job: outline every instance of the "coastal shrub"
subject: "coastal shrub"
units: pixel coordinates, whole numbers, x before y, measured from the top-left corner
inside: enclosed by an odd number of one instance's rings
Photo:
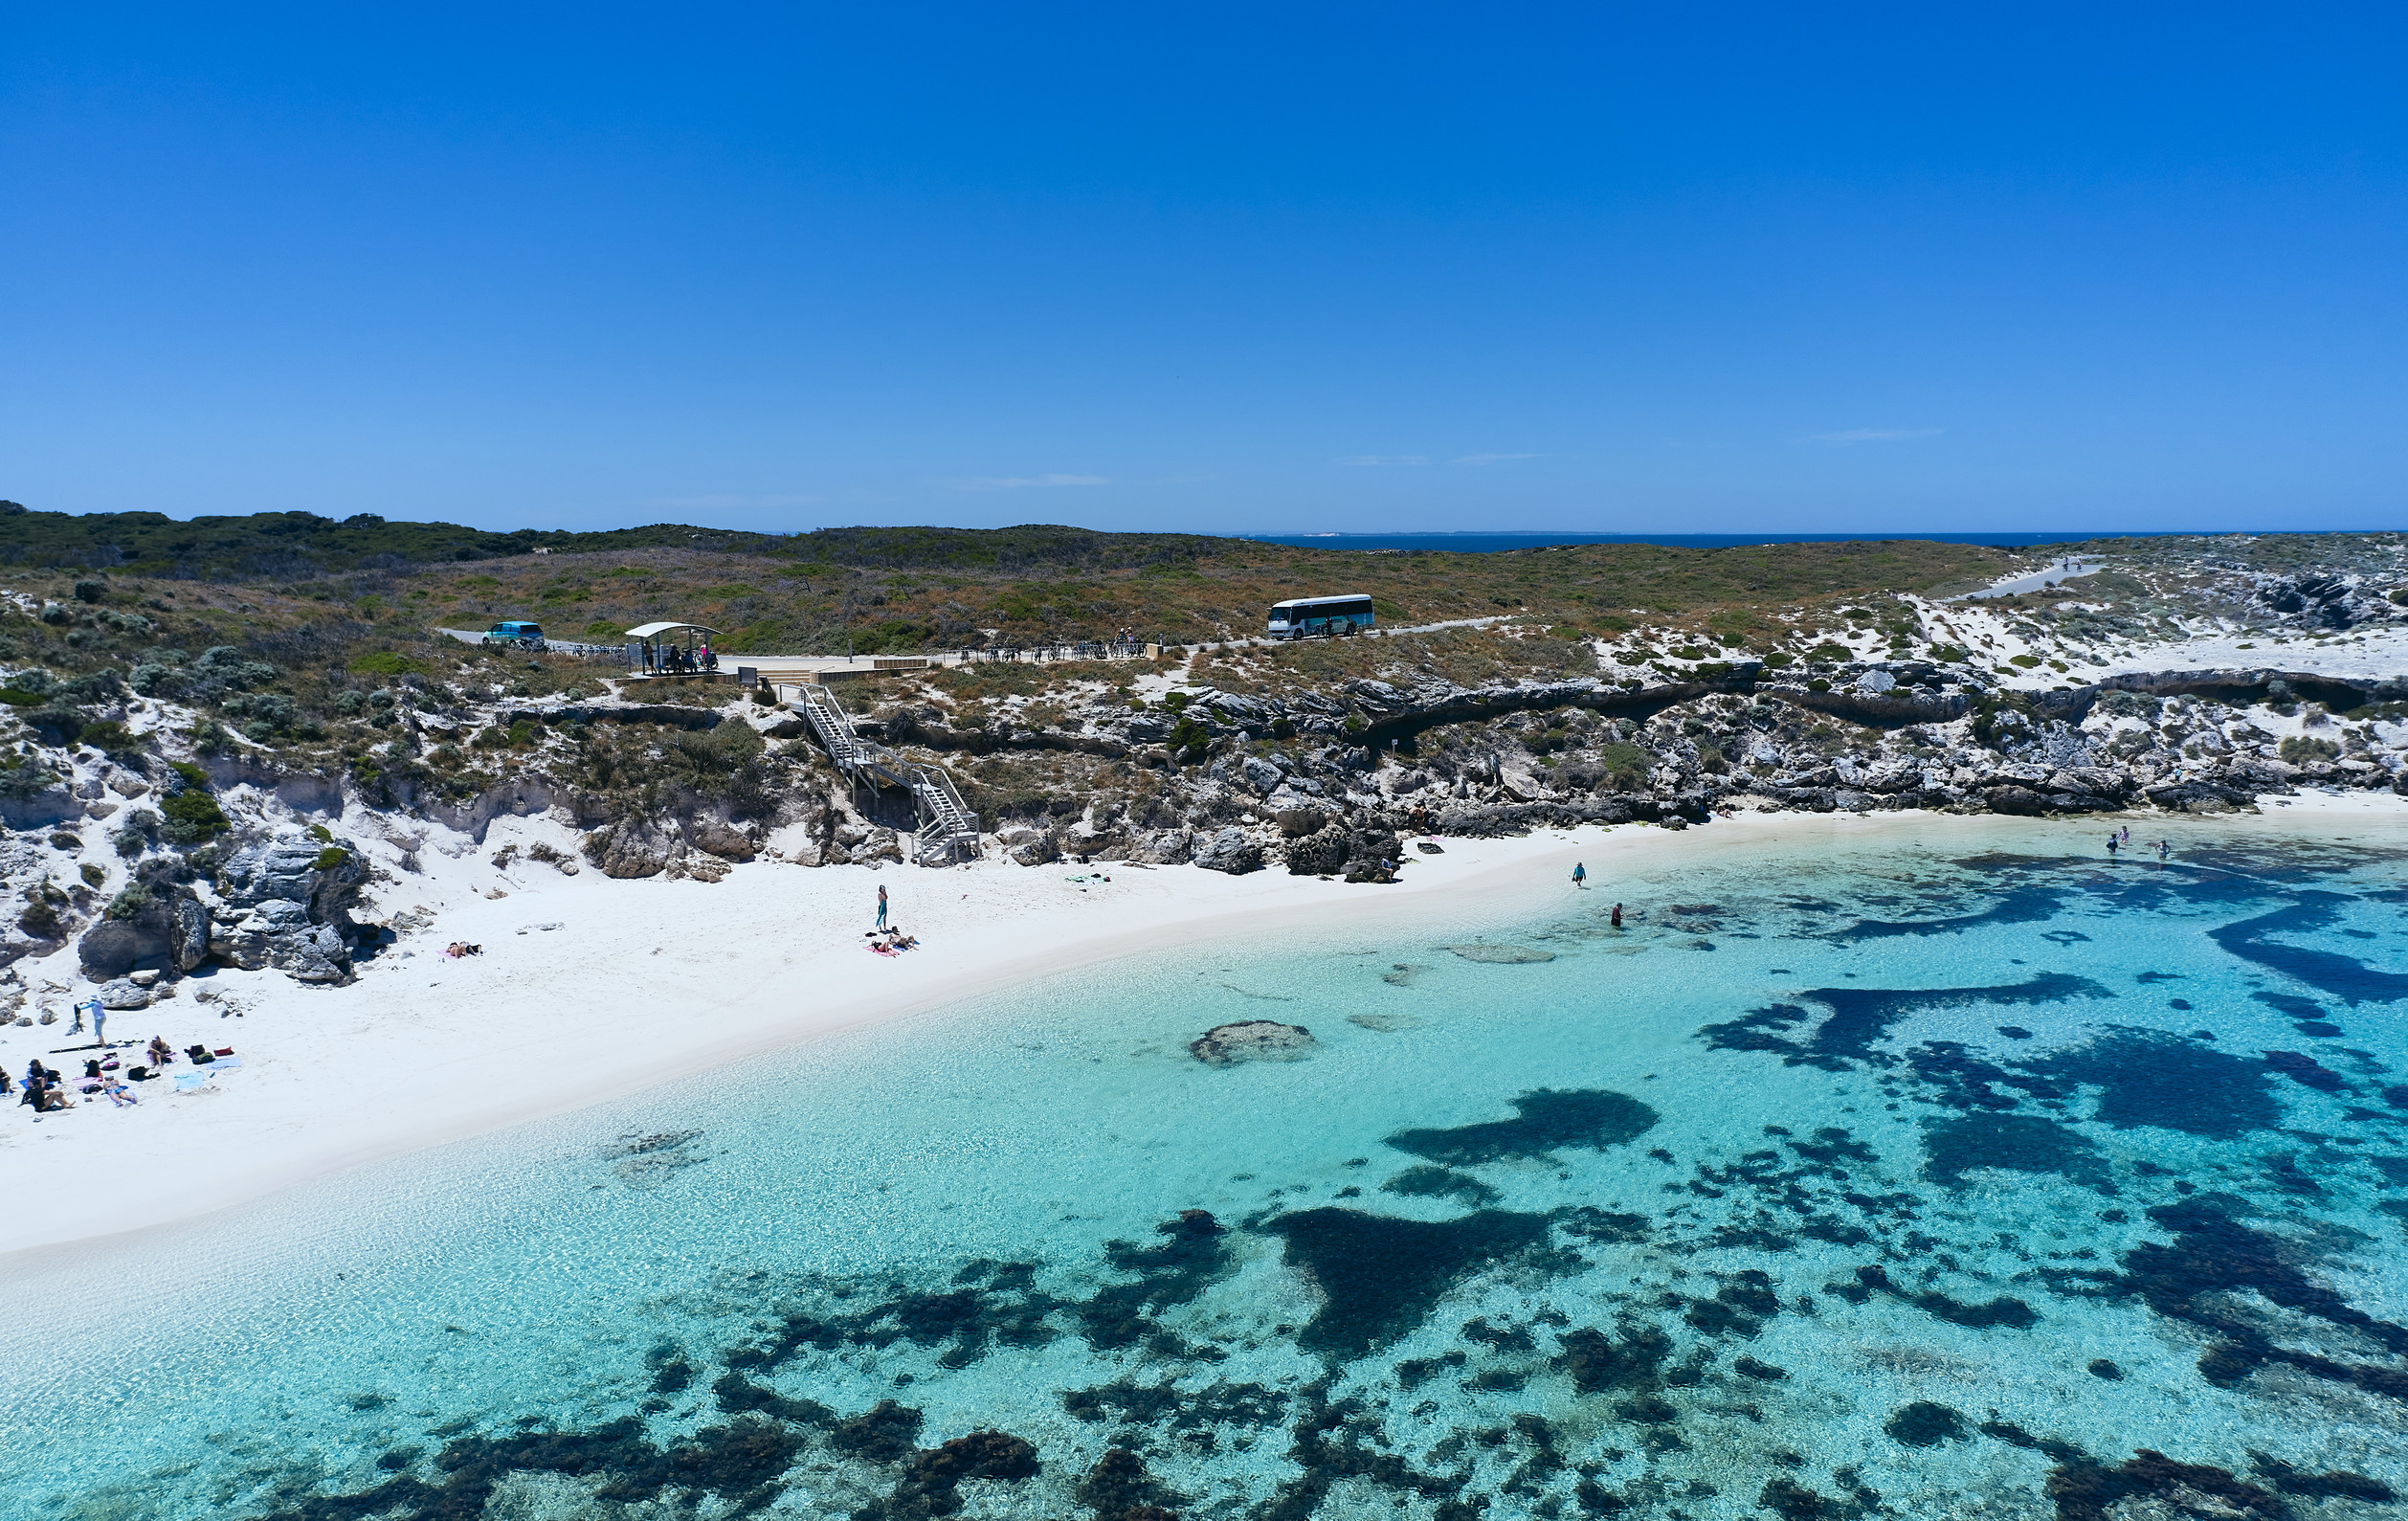
[[[429,660],[390,650],[367,653],[354,659],[348,664],[347,669],[353,673],[395,677],[407,675],[432,676],[435,670]]]
[[[2024,652],[2009,658],[2011,663],[2028,670],[2040,666],[2042,662],[2040,657]]]
[[[84,725],[78,738],[80,743],[122,760],[140,755],[145,748],[145,739],[128,729],[123,724],[113,721],[101,721]]]
[[[2333,741],[2302,735],[2286,737],[2278,746],[2278,754],[2282,760],[2296,765],[2305,765],[2336,759],[2340,752],[2340,747]]]
[[[319,853],[312,862],[316,870],[330,871],[340,868],[350,859],[348,853],[340,846],[330,845]]]
[[[45,897],[36,897],[27,904],[18,920],[19,927],[31,937],[37,940],[46,941],[57,939],[64,928],[55,905]]]
[[[157,842],[163,824],[162,816],[148,809],[137,809],[127,815],[112,837],[117,852],[122,858],[132,859],[141,856],[145,850]]]
[[[206,773],[189,762],[170,763],[169,794],[160,803],[167,836],[170,841],[183,846],[201,843],[230,830],[232,825],[209,789]]]
[[[94,580],[79,580],[74,583],[72,593],[76,600],[88,604],[98,604],[104,598],[107,589],[105,582]]]
[[[1596,758],[1612,790],[1621,792],[1645,791],[1656,757],[1647,750],[1626,742],[1616,741],[1603,746]]]
[[[1175,755],[1191,761],[1200,758],[1209,746],[1211,737],[1209,731],[1192,718],[1183,715],[1174,726],[1168,740]]]
[[[131,920],[150,904],[150,896],[139,883],[128,885],[114,897],[105,910],[105,917],[117,920]]]

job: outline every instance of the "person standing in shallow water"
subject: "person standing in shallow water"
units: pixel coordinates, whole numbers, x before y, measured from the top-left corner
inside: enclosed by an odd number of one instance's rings
[[[1585,888],[1586,881],[1585,863],[1575,862],[1572,877],[1576,888]]]
[[[886,927],[889,908],[887,888],[882,884],[878,888],[877,910],[877,928],[881,930]]]
[[[2111,858],[2117,855],[2119,848],[2119,841],[2116,833],[2110,832],[2107,841],[2107,847]]]
[[[1612,909],[1611,918],[1611,927],[1618,929],[1622,927],[1623,911],[1623,906],[1620,903],[1616,903]]]

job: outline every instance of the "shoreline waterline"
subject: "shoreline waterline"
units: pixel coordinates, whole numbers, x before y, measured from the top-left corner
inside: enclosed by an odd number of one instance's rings
[[[2363,1357],[2308,1322],[2233,1339],[2218,1294],[2267,1262],[2296,1264],[2312,1322],[2392,1327],[2401,1296],[2391,1172],[2408,1057],[2389,1014],[2408,994],[2395,910],[2408,871],[2408,810],[2310,796],[2235,817],[1878,816],[1741,818],[1700,829],[1453,842],[1416,891],[1175,873],[1107,916],[1032,906],[1081,870],[997,872],[1004,916],[930,939],[1020,936],[990,993],[926,1001],[590,1104],[304,1181],[206,1219],[25,1256],[0,1419],[21,1463],[13,1513],[297,1521],[313,1514],[578,1516],[651,1500],[888,1515],[960,1443],[1030,1459],[962,1491],[966,1514],[1059,1514],[1116,1474],[1240,1514],[1354,1514],[1360,1453],[1394,1452],[1387,1488],[1513,1514],[1604,1496],[1634,1511],[1740,1521],[1773,1499],[2024,1513],[2057,1487],[2149,1450],[2239,1483],[2288,1470],[2408,1492],[2384,1399],[2344,1410]],[[1199,1063],[1195,1035],[1247,1018],[1308,1026],[1312,1043],[1285,1059]],[[908,924],[927,933],[926,892],[888,874]],[[603,975],[667,964],[637,941]],[[1066,949],[1030,955],[1032,926]],[[655,1005],[687,986],[664,967]]]
[[[438,996],[406,986],[416,971],[375,966],[351,989],[273,988],[284,996],[234,1028],[247,1066],[221,1093],[157,1098],[159,1108],[207,1103],[209,1114],[151,1114],[151,1126],[100,1128],[134,1115],[90,1114],[83,1134],[21,1127],[15,1145],[0,1151],[0,1187],[20,1204],[0,1241],[0,1284],[19,1285],[67,1272],[177,1229],[212,1227],[306,1184],[441,1147],[628,1100],[725,1067],[1085,969],[1222,943],[1237,945],[1475,918],[1505,924],[1565,900],[1574,860],[1589,866],[1588,898],[1613,897],[1616,878],[1726,863],[1753,850],[1780,854],[1817,842],[1872,849],[1922,837],[1943,851],[2019,842],[2062,852],[2127,821],[2155,833],[2296,834],[2340,825],[2408,837],[2408,799],[2309,794],[2268,802],[2260,816],[2100,815],[2068,820],[1903,812],[1865,815],[1743,814],[1680,832],[1643,825],[1582,826],[1498,839],[1452,839],[1391,886],[1354,886],[1266,872],[1233,878],[1179,866],[1151,873],[1118,862],[1094,866],[1141,891],[1100,902],[1059,891],[1067,869],[1001,866],[892,877],[858,867],[736,873],[721,884],[583,883],[587,899],[613,896],[624,923],[589,931],[624,938],[646,924],[636,900],[665,891],[751,935],[723,959],[630,951],[637,968],[663,967],[631,986],[567,935],[515,936],[489,951],[541,961],[499,979],[457,978],[476,963],[453,963]],[[732,996],[723,981],[769,922],[839,912],[838,905],[872,898],[880,880],[897,881],[923,901],[967,882],[972,890],[912,916],[929,945],[896,961],[867,955],[853,937],[803,957],[790,954]],[[660,1011],[679,1003],[713,1007],[720,1023],[661,1027]],[[831,1000],[805,1013],[783,1007],[803,985],[825,989]],[[465,935],[510,933],[498,903]],[[145,1178],[181,1179],[199,1168],[207,1187],[136,1187]],[[494,1004],[532,981],[540,1007]],[[382,1103],[361,1092],[379,1071],[388,1073]],[[140,1222],[123,1222],[128,1194],[142,1197]],[[546,977],[588,984],[543,995]],[[377,1016],[406,1012],[393,1029],[376,1030]],[[1041,951],[1025,944],[1037,932],[1058,937]]]

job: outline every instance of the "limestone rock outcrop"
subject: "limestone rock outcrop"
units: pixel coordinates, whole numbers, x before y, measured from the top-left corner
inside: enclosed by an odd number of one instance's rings
[[[1294,1060],[1317,1044],[1307,1028],[1270,1020],[1247,1020],[1219,1025],[1189,1044],[1190,1054],[1210,1065],[1226,1065],[1251,1060]]]
[[[1263,868],[1262,849],[1239,828],[1232,826],[1220,829],[1197,848],[1192,863],[1202,868],[1236,875],[1250,873]]]

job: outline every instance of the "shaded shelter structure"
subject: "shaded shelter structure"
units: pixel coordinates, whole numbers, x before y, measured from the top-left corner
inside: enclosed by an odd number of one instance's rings
[[[717,671],[719,658],[709,641],[721,632],[705,626],[675,621],[658,621],[626,630],[628,669],[632,675],[691,675]]]

